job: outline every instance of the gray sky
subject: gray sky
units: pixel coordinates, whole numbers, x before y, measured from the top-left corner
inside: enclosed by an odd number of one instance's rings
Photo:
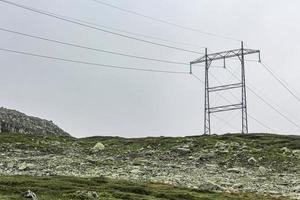
[[[0,106],[19,110],[28,114],[52,120],[72,135],[79,137],[94,135],[115,135],[129,137],[194,135],[201,134],[203,130],[203,95],[204,86],[192,76],[183,74],[168,74],[112,69],[48,60],[9,53],[0,52],[1,65],[0,94]],[[297,60],[300,49],[300,28],[299,1],[295,0],[187,0],[110,0],[106,2],[131,10],[175,23],[213,33],[244,40],[246,48],[261,49],[262,59],[296,94],[300,95],[299,75],[300,71]],[[155,46],[119,37],[67,23],[4,4],[0,3],[1,14],[0,27],[96,48],[161,59],[188,62],[201,56],[196,54],[188,53]],[[98,4],[91,0],[12,0],[12,1],[39,9],[92,22],[97,24],[177,41],[199,45],[199,47],[167,43],[166,44],[203,52],[202,46],[207,47],[212,52],[240,48],[239,42],[205,35],[177,28],[136,16]],[[1,41],[0,47],[65,58],[99,63],[158,70],[188,71],[189,66],[181,66],[140,60],[79,49],[9,34],[0,31]],[[295,122],[300,124],[300,104],[275,81],[260,64],[249,61],[246,65],[247,84]],[[290,134],[298,134],[300,130],[268,107],[248,90],[248,113],[270,127],[277,133]],[[240,132],[239,112],[227,112],[212,118],[213,133]],[[217,78],[225,83],[233,80],[227,70],[216,68],[211,71]],[[269,132],[271,131],[249,118],[249,132]],[[217,105],[227,104],[219,96],[214,96],[211,103]],[[203,67],[195,67],[195,73],[204,80]],[[237,65],[229,63],[229,67],[238,74]],[[230,120],[231,126],[226,125],[219,119]],[[236,103],[229,93],[222,94]],[[211,79],[212,86],[218,83]]]

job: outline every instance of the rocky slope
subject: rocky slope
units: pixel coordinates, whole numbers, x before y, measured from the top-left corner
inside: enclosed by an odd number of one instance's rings
[[[68,136],[70,135],[57,126],[51,121],[46,120],[35,117],[28,116],[20,112],[13,110],[8,109],[1,107],[0,110],[0,133],[3,132],[19,133],[26,134],[39,134],[48,135],[46,134],[55,135],[61,135]]]
[[[53,136],[46,135],[42,136],[2,133],[0,137],[0,174],[4,176],[15,175],[50,176],[95,177],[103,176],[115,179],[121,179],[125,180],[164,183],[191,188],[204,191],[215,191],[229,193],[251,192],[271,195],[277,197],[284,197],[300,199],[300,137],[294,136],[284,136],[263,134],[208,136],[173,138],[162,137],[158,138],[148,138],[132,139],[108,137],[97,137],[77,139],[69,137]],[[190,200],[199,198],[186,198]]]

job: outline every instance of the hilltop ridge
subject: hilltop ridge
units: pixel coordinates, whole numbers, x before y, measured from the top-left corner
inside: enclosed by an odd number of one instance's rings
[[[3,132],[18,133],[25,134],[54,135],[70,136],[69,134],[60,128],[51,121],[43,119],[36,117],[29,116],[25,114],[18,111],[1,107],[0,110],[0,133]]]

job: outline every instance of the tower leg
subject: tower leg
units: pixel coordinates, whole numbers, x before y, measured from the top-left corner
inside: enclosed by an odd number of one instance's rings
[[[204,134],[206,135],[210,135],[211,133],[210,115],[210,111],[209,96],[209,81],[208,77],[209,63],[207,53],[207,47],[205,50],[206,59],[205,64],[205,100],[204,121]]]
[[[242,89],[242,134],[247,134],[248,132],[248,126],[247,109],[247,105],[246,88],[245,70],[244,49],[244,46],[242,41],[241,44],[241,48],[242,52],[241,59],[241,71]]]

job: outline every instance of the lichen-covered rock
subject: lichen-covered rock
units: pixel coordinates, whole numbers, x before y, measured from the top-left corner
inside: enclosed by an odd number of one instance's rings
[[[17,167],[18,167],[18,169],[22,171],[23,170],[28,170],[36,168],[35,167],[35,165],[34,164],[26,163],[19,163]]]
[[[178,147],[178,148],[173,149],[173,153],[174,152],[178,154],[184,156],[182,155],[186,155],[190,153],[192,151],[190,149],[182,147]]]
[[[243,173],[243,169],[239,168],[231,168],[227,169],[227,172],[234,173],[238,173],[236,174]]]
[[[105,148],[104,144],[100,142],[99,142],[91,149],[93,153],[94,152],[98,152],[104,150]]]
[[[54,135],[69,136],[69,134],[64,131],[56,125],[51,121],[46,120],[42,119],[36,117],[28,116],[26,114],[13,110],[8,109],[1,107],[0,110],[0,133],[3,132],[12,133],[31,134]]]
[[[282,147],[281,150],[284,154],[288,154],[292,152],[291,151],[290,149],[286,147]]]
[[[225,153],[229,151],[229,144],[218,141],[215,145],[215,147],[218,151],[223,152]]]

